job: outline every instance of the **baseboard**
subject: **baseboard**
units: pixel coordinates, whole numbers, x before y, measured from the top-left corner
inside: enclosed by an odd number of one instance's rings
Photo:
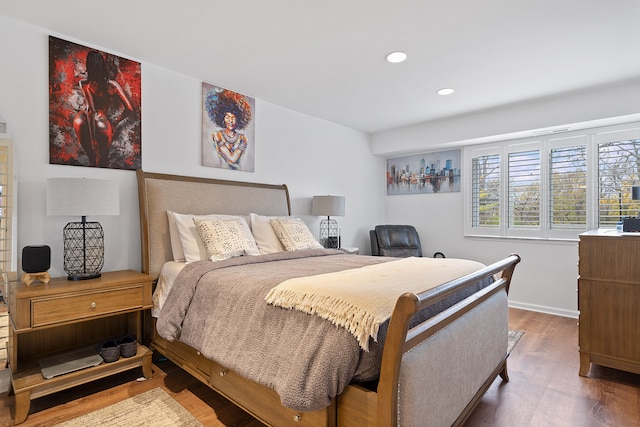
[[[539,305],[509,301],[509,307],[531,311],[539,312],[549,314],[565,317],[578,319],[579,315],[578,311],[558,309],[558,308]]]

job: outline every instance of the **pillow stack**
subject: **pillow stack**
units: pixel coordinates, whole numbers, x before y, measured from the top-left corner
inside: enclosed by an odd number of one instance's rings
[[[219,261],[237,256],[266,254],[306,249],[323,248],[318,242],[301,219],[291,217],[275,216],[265,216],[252,213],[248,216],[216,214],[199,215],[191,214],[182,214],[167,210],[172,253],[174,261],[187,263],[203,260]]]

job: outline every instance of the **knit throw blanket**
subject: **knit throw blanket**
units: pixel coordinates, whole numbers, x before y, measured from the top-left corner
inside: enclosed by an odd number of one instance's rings
[[[368,352],[369,336],[377,341],[379,326],[391,317],[397,299],[406,292],[419,293],[481,269],[484,265],[474,261],[458,259],[426,258],[411,257],[389,262],[336,272],[286,280],[271,290],[264,299],[270,304],[320,316],[336,325],[346,328],[358,341],[361,348]]]

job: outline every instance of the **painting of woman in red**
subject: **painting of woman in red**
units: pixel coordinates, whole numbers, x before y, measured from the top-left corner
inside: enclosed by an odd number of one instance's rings
[[[136,169],[141,166],[140,113],[140,64],[132,61],[52,37],[50,37],[50,163],[121,169]]]
[[[130,113],[133,109],[127,95],[117,81],[109,79],[104,58],[100,52],[93,50],[88,52],[86,62],[86,70],[87,78],[79,83],[84,95],[86,110],[78,112],[73,122],[73,127],[80,143],[88,157],[90,164],[102,167],[108,167],[108,157],[113,140],[114,128],[107,115],[107,111],[117,99],[123,104],[124,114]]]

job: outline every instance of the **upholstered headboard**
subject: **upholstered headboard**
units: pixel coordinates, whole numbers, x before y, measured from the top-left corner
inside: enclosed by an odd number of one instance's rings
[[[246,215],[250,213],[258,213],[264,215],[291,215],[289,194],[286,185],[277,185],[230,181],[153,173],[137,170],[140,214],[141,244],[142,254],[142,271],[157,279],[163,264],[173,259],[172,255],[167,214],[167,210],[190,214],[209,214],[216,213],[223,214]]]

